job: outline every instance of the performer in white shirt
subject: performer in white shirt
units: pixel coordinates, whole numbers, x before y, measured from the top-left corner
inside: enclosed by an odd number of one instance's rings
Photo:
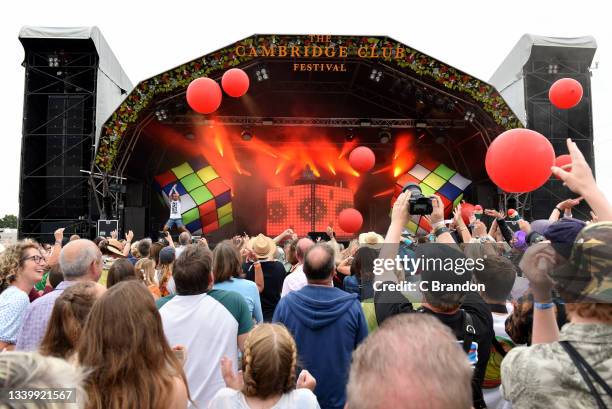
[[[180,196],[176,189],[177,185],[175,184],[171,189],[169,194],[170,200],[170,215],[168,220],[164,226],[163,231],[166,232],[172,229],[173,226],[176,226],[177,230],[181,232],[186,232],[187,230],[182,220]]]

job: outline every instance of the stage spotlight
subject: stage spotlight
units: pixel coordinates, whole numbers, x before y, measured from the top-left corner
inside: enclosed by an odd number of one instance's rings
[[[270,79],[269,78],[269,74],[266,68],[264,66],[256,71],[256,75],[258,82],[259,82]]]
[[[558,65],[556,64],[549,64],[548,69],[548,74],[557,74],[558,72]]]
[[[158,121],[166,120],[168,118],[167,113],[168,112],[164,109],[160,109],[155,112],[155,115]]]
[[[380,82],[381,79],[383,74],[382,70],[380,70],[373,68],[370,74],[370,79],[376,82]]]
[[[368,127],[372,125],[372,123],[370,119],[361,119],[360,122],[360,126],[363,127]]]
[[[427,123],[423,121],[418,121],[415,123],[415,127],[418,128],[427,128]]]
[[[241,138],[245,141],[250,141],[252,138],[252,133],[248,130],[243,130],[241,133]]]
[[[59,58],[56,56],[51,55],[49,56],[48,57],[48,66],[51,67],[59,67]]]
[[[384,144],[388,143],[391,139],[391,133],[388,129],[384,129],[380,131],[378,135],[380,139],[380,142]]]
[[[354,138],[354,133],[352,129],[350,127],[346,132],[345,137],[346,141],[352,141]]]
[[[475,114],[474,113],[470,111],[466,111],[464,118],[465,121],[473,122],[474,118],[475,118]]]

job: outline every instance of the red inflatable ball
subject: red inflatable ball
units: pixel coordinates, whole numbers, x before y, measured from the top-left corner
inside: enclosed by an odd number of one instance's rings
[[[549,140],[539,133],[528,129],[513,129],[504,132],[494,139],[487,151],[485,161],[485,166],[490,179],[502,190],[513,193],[523,193],[532,191],[542,186],[549,179],[555,159],[554,150]]]
[[[338,224],[340,228],[344,231],[348,233],[355,233],[359,231],[363,223],[363,218],[360,212],[353,208],[348,208],[341,211],[339,215]]]
[[[221,104],[222,96],[221,88],[219,87],[218,83],[211,79],[202,77],[194,80],[188,86],[186,94],[186,98],[189,105],[193,110],[201,114],[209,114],[217,110]]]
[[[549,90],[549,101],[555,106],[560,109],[570,109],[577,105],[581,100],[583,93],[583,88],[579,82],[570,78],[565,78],[558,80],[553,84]]]
[[[373,151],[367,147],[361,146],[356,148],[350,153],[349,158],[349,162],[352,168],[359,172],[363,173],[367,172],[373,168],[375,164],[375,155]]]
[[[232,68],[224,73],[221,81],[222,87],[226,94],[232,97],[238,98],[246,94],[249,88],[250,83],[249,78],[245,71],[241,69],[237,68]]]
[[[462,202],[464,203],[461,203],[461,215],[463,220],[466,225],[469,225],[471,221],[470,220],[473,215],[477,207],[472,204],[466,202]]]
[[[569,154],[559,155],[555,160],[555,167],[559,167],[568,172],[572,171],[571,170],[571,166],[569,166],[565,168],[563,166],[567,165],[571,165],[572,162],[571,157]],[[557,178],[559,178],[555,175],[552,175]]]

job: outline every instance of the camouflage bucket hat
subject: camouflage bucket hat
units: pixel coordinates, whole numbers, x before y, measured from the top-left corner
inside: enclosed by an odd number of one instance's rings
[[[574,243],[568,263],[557,270],[554,277],[557,282],[559,291],[566,302],[612,302],[612,222],[601,222],[588,225],[579,233]]]

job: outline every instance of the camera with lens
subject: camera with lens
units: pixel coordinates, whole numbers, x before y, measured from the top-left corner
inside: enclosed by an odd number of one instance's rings
[[[422,191],[419,185],[414,183],[408,183],[403,187],[402,192],[410,191],[411,195],[409,201],[409,213],[412,215],[428,215],[432,213],[433,209],[432,199],[423,195]]]

